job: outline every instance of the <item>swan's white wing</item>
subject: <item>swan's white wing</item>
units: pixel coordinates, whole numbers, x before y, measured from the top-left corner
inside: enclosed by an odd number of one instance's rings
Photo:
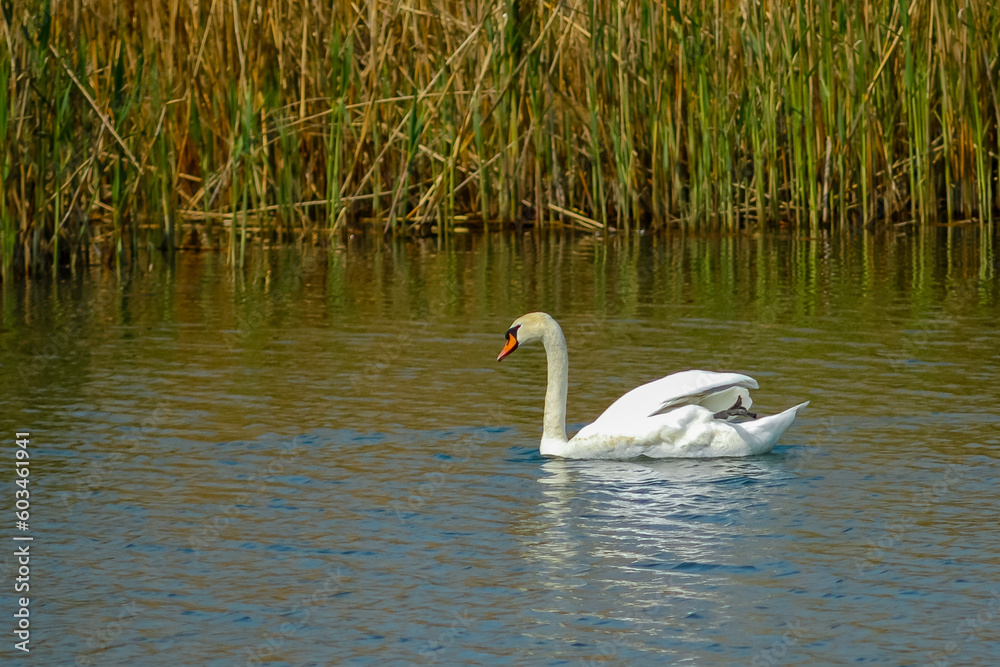
[[[585,427],[578,436],[585,436],[606,431],[615,432],[624,424],[646,419],[656,414],[687,405],[700,405],[714,412],[727,409],[735,403],[737,398],[742,398],[742,407],[749,408],[752,404],[747,389],[758,389],[758,384],[754,379],[742,374],[691,370],[673,374],[640,386],[626,393],[605,410],[593,423]]]
[[[697,405],[688,405],[640,420],[616,425],[610,422],[598,425],[600,430],[587,427],[571,440],[564,456],[571,458],[589,458],[624,459],[642,456],[653,458],[707,458],[758,455],[771,451],[778,439],[794,420],[798,411],[807,406],[808,402],[791,408],[779,414],[745,422],[735,423],[715,418],[709,410]]]
[[[559,455],[572,458],[697,457],[742,456],[763,454],[771,450],[806,402],[776,415],[755,419],[752,414],[747,421],[731,421],[717,414],[735,407],[748,408],[752,405],[748,391],[759,387],[754,379],[741,374],[700,371],[687,371],[668,376],[641,386],[625,394],[609,407],[596,421],[580,430]]]

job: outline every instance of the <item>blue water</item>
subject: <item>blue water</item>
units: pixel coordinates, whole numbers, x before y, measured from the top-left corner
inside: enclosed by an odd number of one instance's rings
[[[625,280],[626,254],[601,270],[588,245],[567,245],[576,258],[564,271],[524,278],[531,254],[515,247],[504,261],[478,250],[384,257],[382,270],[368,254],[308,264],[316,273],[293,279],[263,264],[243,284],[210,278],[228,270],[214,256],[185,257],[175,274],[156,269],[119,289],[99,270],[75,282],[3,291],[2,429],[32,431],[32,651],[24,657],[12,648],[14,596],[4,583],[5,664],[180,665],[482,664],[899,665],[990,665],[1000,653],[1000,441],[997,402],[998,289],[974,269],[929,276],[925,292],[910,289],[908,263],[881,267],[867,288],[853,272],[856,248],[834,250],[810,290],[810,271],[798,264],[763,281],[717,280],[693,267],[673,279],[657,271]],[[744,459],[600,462],[547,460],[537,454],[545,366],[540,350],[525,349],[499,366],[494,360],[510,320],[534,306],[559,314],[570,343],[572,431],[626,390],[656,375],[693,366],[747,372],[760,380],[755,407],[769,413],[803,400],[813,401],[771,455]],[[5,549],[0,577],[13,580],[12,549]],[[735,248],[734,261],[758,272],[748,251]]]

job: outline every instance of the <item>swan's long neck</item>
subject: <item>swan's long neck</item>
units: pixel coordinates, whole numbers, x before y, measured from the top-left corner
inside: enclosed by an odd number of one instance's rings
[[[545,398],[543,425],[543,434],[540,449],[541,455],[559,455],[567,442],[566,427],[566,409],[568,378],[568,357],[565,339],[561,327],[552,319],[543,336],[543,342],[547,358],[547,388]]]

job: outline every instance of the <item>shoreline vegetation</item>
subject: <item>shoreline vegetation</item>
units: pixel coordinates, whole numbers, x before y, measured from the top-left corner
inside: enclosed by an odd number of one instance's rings
[[[242,266],[248,243],[323,240],[353,231],[419,235],[527,224],[601,233],[672,228],[695,232],[787,228],[810,232],[976,221],[990,238],[1000,202],[1000,5],[984,0],[736,2],[674,2],[370,0],[366,2],[151,0],[141,4],[91,0],[2,2],[0,49],[0,262],[2,278],[91,263],[96,250],[119,271],[143,249],[218,248]]]

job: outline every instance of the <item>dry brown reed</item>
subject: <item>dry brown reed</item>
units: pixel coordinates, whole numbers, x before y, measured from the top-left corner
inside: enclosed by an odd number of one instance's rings
[[[146,2],[1,0],[3,23],[0,38],[0,264],[4,273],[80,263],[104,246],[118,268],[141,247],[221,246],[241,263],[249,238],[318,238],[370,220],[377,230],[399,234],[510,222],[571,226],[588,232],[663,227],[723,230],[782,224],[813,230],[896,220],[991,220],[998,203],[1000,6],[986,0],[917,0],[679,1],[513,0],[476,1],[150,0]]]

